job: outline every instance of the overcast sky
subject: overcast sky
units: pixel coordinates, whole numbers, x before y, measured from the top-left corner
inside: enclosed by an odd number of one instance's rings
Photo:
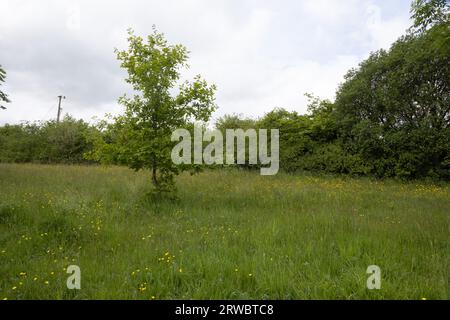
[[[102,117],[106,113],[121,113],[122,107],[117,104],[117,98],[130,89],[124,81],[125,74],[115,57],[114,48],[126,49],[126,29],[132,27],[138,35],[150,34],[153,23],[166,35],[169,42],[185,44],[190,52],[190,69],[182,75],[186,80],[199,73],[209,82],[218,85],[217,100],[219,108],[213,118],[229,113],[239,113],[248,116],[260,116],[277,106],[303,113],[306,109],[306,100],[303,94],[309,92],[324,98],[334,99],[336,89],[348,69],[354,67],[372,51],[390,46],[410,25],[409,14],[410,0],[279,0],[275,1],[243,0],[78,1],[44,0],[36,1],[0,0],[0,63],[7,72],[6,83],[1,87],[12,99],[7,110],[0,111],[0,123],[16,123],[23,120],[46,120],[56,117],[58,94],[68,96],[63,102],[63,112],[89,121],[93,116]]]

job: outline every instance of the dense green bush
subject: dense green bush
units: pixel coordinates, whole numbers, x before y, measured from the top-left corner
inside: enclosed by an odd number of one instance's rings
[[[82,163],[87,161],[84,157],[85,153],[91,150],[92,146],[87,137],[93,133],[90,132],[96,129],[82,120],[76,120],[69,116],[67,116],[60,122],[51,121],[39,123],[27,123],[16,125],[5,125],[0,128],[0,162],[18,162],[61,163]]]
[[[449,179],[450,175],[450,168],[448,164],[450,157],[450,46],[448,42],[450,38],[450,25],[448,21],[437,25],[420,33],[408,34],[397,41],[389,51],[381,50],[373,54],[356,69],[350,71],[346,76],[346,80],[338,90],[335,106],[334,114],[340,137],[350,153],[358,155],[372,167],[369,173],[381,177],[419,178],[429,176]]]
[[[39,125],[33,124],[10,125],[6,124],[0,128],[0,162],[31,162],[37,160],[40,153],[41,144],[40,146]]]

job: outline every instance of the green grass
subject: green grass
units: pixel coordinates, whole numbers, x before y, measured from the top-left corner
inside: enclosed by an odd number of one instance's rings
[[[328,299],[449,299],[449,231],[450,188],[448,184],[403,183],[388,181],[279,174],[273,177],[262,177],[256,173],[230,170],[208,171],[195,176],[183,175],[177,179],[179,201],[154,202],[145,197],[150,180],[145,172],[136,173],[121,167],[18,165],[1,164],[0,172],[0,299]],[[81,290],[67,290],[66,285],[66,267],[72,263],[81,267]],[[366,269],[370,265],[379,265],[382,273],[381,290],[368,290]]]

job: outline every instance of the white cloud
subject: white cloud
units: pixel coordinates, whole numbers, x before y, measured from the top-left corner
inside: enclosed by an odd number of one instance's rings
[[[383,13],[380,7],[374,5],[370,5],[367,9],[366,14],[368,18],[366,26],[370,34],[370,38],[372,42],[370,44],[372,47],[377,49],[380,48],[388,49],[393,42],[402,34],[404,34],[406,30],[409,26],[409,21],[404,18],[406,17],[397,17],[393,19],[386,20],[382,18]]]

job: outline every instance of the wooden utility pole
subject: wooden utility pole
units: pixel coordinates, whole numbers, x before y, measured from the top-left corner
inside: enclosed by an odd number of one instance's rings
[[[64,99],[67,97],[60,95],[58,96],[59,100],[58,106],[57,117],[57,122],[58,124],[60,120],[61,108],[61,103],[62,99]]]

